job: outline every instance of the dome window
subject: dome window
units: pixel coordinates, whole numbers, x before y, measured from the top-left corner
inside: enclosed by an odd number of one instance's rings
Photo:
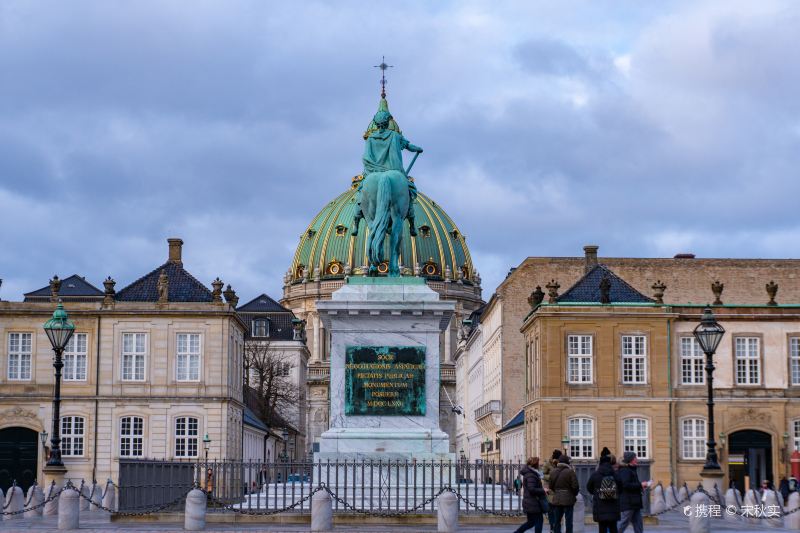
[[[465,264],[460,267],[462,278],[463,279],[469,279],[469,267]]]
[[[454,240],[456,240],[459,238],[459,234],[458,230],[454,229],[454,230],[450,232],[451,235]]]
[[[269,337],[269,320],[262,318],[258,318],[251,321],[251,337]]]
[[[384,261],[378,265],[377,269],[380,274],[387,274],[389,270],[389,266],[387,261]]]
[[[347,227],[341,224],[340,224],[336,226],[336,236],[340,237],[344,237],[346,233]]]
[[[431,277],[439,275],[439,268],[437,264],[430,257],[429,261],[424,264],[422,268],[422,275]]]
[[[295,278],[303,279],[305,272],[305,265],[300,264],[296,267],[295,274]]]
[[[419,232],[422,237],[426,237],[429,238],[430,236],[430,227],[426,225],[424,225],[419,227]]]
[[[306,233],[306,234],[308,238],[312,238],[315,234],[317,232],[313,229],[308,229]]]
[[[343,274],[344,270],[341,262],[334,259],[327,266],[325,272],[328,275],[338,276]]]

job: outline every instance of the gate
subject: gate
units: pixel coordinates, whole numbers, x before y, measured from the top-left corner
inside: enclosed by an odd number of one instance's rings
[[[0,430],[0,488],[6,493],[14,481],[26,492],[36,479],[37,475],[38,435],[36,431],[22,427],[13,427]]]

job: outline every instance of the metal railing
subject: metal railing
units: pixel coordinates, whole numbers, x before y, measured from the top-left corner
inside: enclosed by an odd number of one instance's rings
[[[476,420],[488,415],[501,412],[501,400],[490,400],[480,407],[474,411],[474,416]]]

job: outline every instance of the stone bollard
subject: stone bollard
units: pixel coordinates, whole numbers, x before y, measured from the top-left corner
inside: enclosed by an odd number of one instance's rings
[[[689,503],[689,494],[688,487],[684,484],[678,491],[678,495],[677,497],[679,502],[683,505]]]
[[[573,508],[573,533],[584,533],[585,529],[585,521],[586,505],[583,496],[579,493],[576,498],[576,502]]]
[[[725,511],[723,515],[726,520],[733,521],[741,521],[741,511],[741,507],[739,503],[741,499],[736,488],[729,488],[726,492],[724,500],[725,506]],[[729,510],[735,510],[736,513],[730,513]]]
[[[459,502],[458,498],[454,493],[447,491],[438,496],[437,501],[438,508],[437,512],[438,520],[438,532],[443,533],[454,533],[458,531],[459,507]]]
[[[788,512],[784,517],[784,527],[791,530],[800,530],[800,511],[788,514],[790,511],[798,509],[800,506],[800,493],[796,492],[792,492],[789,497],[786,511]]]
[[[71,530],[79,528],[80,507],[79,504],[80,497],[77,489],[67,488],[58,496],[58,530]]]
[[[710,498],[703,492],[697,491],[692,495],[688,504],[691,508],[689,515],[689,527],[690,533],[710,533],[710,518],[706,512],[703,516],[702,514],[697,512],[698,507],[703,506],[706,510],[710,504]]]
[[[199,531],[205,529],[206,517],[207,495],[202,491],[196,488],[189,492],[186,498],[185,513],[184,530],[191,531]]]
[[[108,479],[106,485],[105,491],[102,495],[102,506],[108,509],[116,510],[116,488],[111,479]]]
[[[651,514],[655,515],[664,512],[666,508],[666,503],[664,497],[664,490],[661,484],[659,482],[654,489],[651,496]]]
[[[333,521],[332,500],[330,495],[326,490],[321,490],[312,495],[311,510],[311,532],[331,531],[333,528]]]
[[[768,518],[766,521],[768,525],[775,527],[783,527],[783,507],[779,502],[777,493],[773,490],[766,490],[764,497],[763,504],[768,513],[773,514],[769,511],[778,510],[778,516]]]
[[[34,483],[29,489],[27,499],[26,510],[24,514],[24,518],[30,518],[42,516],[43,512],[43,506],[41,505],[44,501],[44,494],[41,488],[38,484]]]
[[[665,497],[666,507],[669,509],[675,508],[678,504],[677,494],[674,485],[671,483],[669,487],[665,491]]]
[[[17,511],[24,510],[24,495],[22,489],[14,484],[8,491],[5,498],[5,507],[4,511],[8,513],[15,512],[19,512],[16,514],[12,514],[4,515],[4,520],[23,519],[23,513]]]
[[[100,505],[102,505],[102,487],[97,484],[97,482],[93,482],[91,493],[90,511],[95,512],[101,511]]]
[[[80,511],[89,511],[89,498],[91,497],[90,488],[89,486],[82,482],[80,488],[80,494],[81,496],[79,500],[80,504]]]
[[[758,496],[753,489],[746,491],[744,498],[743,506],[752,510],[758,505],[760,504]],[[759,521],[759,519],[752,515],[752,511],[751,512],[750,516],[744,515],[743,520],[752,524],[757,524]]]
[[[58,516],[58,496],[52,499],[50,499],[52,495],[57,494],[61,489],[54,484],[56,483],[51,483],[47,488],[45,492],[45,499],[47,502],[44,507],[44,511],[43,512],[44,516]]]

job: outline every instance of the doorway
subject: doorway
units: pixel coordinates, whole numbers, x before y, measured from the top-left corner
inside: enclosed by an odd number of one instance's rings
[[[36,431],[21,427],[13,427],[0,430],[0,488],[6,493],[14,481],[26,492],[37,478],[38,443],[39,436]]]
[[[772,436],[768,433],[756,430],[743,430],[732,433],[729,437],[728,464],[729,478],[732,484],[743,493],[747,488],[758,489],[762,480],[767,480],[773,483],[772,450]]]

